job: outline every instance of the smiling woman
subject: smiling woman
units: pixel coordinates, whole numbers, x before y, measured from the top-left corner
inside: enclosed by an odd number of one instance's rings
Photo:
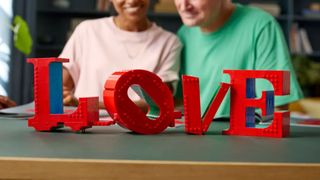
[[[0,26],[1,24],[0,33],[0,95],[7,95],[7,86],[8,82],[9,66],[10,56],[11,52],[10,47],[11,34],[9,28],[2,28],[10,25],[11,20],[12,16],[12,0],[7,0],[5,1],[0,1]]]
[[[146,14],[149,4],[149,0],[134,1],[124,0],[112,0],[113,4],[115,8],[118,13],[118,17],[117,15],[114,20],[116,25],[121,29],[129,31],[143,31],[147,29],[151,24],[148,19]]]
[[[62,58],[66,58],[70,59],[70,63],[65,63],[63,71],[63,87],[64,103],[67,105],[77,105],[77,97],[99,96],[101,108],[103,108],[102,98],[102,90],[104,86],[105,79],[110,76],[113,72],[131,69],[143,69],[157,74],[169,87],[174,92],[174,86],[179,78],[178,74],[180,63],[180,59],[181,43],[174,34],[164,30],[160,27],[148,19],[147,14],[151,1],[149,0],[111,0],[117,15],[93,20],[88,20],[81,23],[75,30],[69,40],[60,56]],[[130,98],[138,104],[144,104],[138,94],[131,89],[128,92]]]

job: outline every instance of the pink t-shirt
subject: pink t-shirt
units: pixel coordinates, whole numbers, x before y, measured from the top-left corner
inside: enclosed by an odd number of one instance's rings
[[[164,30],[154,23],[148,30],[140,32],[130,32],[119,29],[114,23],[113,17],[92,20],[88,20],[83,22],[77,27],[67,43],[59,57],[69,59],[70,63],[64,63],[64,65],[69,71],[75,84],[75,97],[86,97],[99,96],[100,101],[103,100],[102,95],[104,83],[113,72],[122,70],[141,69],[147,70],[155,73],[165,82],[176,82],[179,78],[178,73],[180,66],[180,53],[182,46],[179,40],[174,34]],[[139,99],[137,95],[130,89],[129,96],[133,99]]]

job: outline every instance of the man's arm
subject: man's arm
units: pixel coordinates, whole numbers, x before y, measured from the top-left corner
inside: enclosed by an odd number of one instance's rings
[[[275,106],[278,108],[275,110],[287,110],[289,103],[296,101],[303,97],[301,89],[297,80],[295,72],[291,61],[290,56],[287,45],[282,32],[278,23],[274,19],[268,22],[261,30],[257,39],[255,50],[256,55],[255,70],[283,70],[290,71],[290,95],[284,96],[275,96]],[[272,90],[270,83],[261,82],[258,79],[257,84],[257,90],[258,94],[266,90]]]

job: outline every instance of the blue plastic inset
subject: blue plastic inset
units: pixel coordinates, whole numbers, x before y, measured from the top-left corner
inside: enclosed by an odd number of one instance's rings
[[[249,78],[247,79],[246,80],[246,98],[255,98],[256,96],[255,86],[255,82],[256,82],[254,78]],[[255,127],[255,108],[249,107],[251,108],[246,108],[246,127]]]
[[[266,113],[267,117],[269,115],[273,115],[274,111],[274,91],[266,91]]]
[[[62,85],[62,63],[60,62],[51,62],[49,66],[49,77],[50,105],[50,113],[53,114],[63,114],[63,95],[62,90],[63,92]]]
[[[254,82],[256,82],[254,78],[248,78],[246,81],[246,98],[255,98],[256,96],[255,85],[256,83]]]

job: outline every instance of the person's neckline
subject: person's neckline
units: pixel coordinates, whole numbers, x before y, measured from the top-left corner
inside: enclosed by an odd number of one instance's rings
[[[200,33],[201,35],[206,36],[215,36],[223,32],[225,28],[226,28],[233,22],[236,17],[237,13],[238,15],[239,10],[242,6],[241,4],[235,3],[235,8],[232,13],[226,21],[223,26],[222,26],[215,31],[211,32],[205,32],[201,31],[201,28],[199,27],[197,27],[197,29]]]
[[[131,31],[125,30],[117,26],[116,22],[115,21],[115,16],[111,16],[109,20],[110,20],[112,27],[113,28],[117,31],[122,33],[131,34],[143,34],[147,32],[152,29],[155,25],[155,23],[151,21],[150,20],[150,24],[148,28],[144,30],[140,31]]]

